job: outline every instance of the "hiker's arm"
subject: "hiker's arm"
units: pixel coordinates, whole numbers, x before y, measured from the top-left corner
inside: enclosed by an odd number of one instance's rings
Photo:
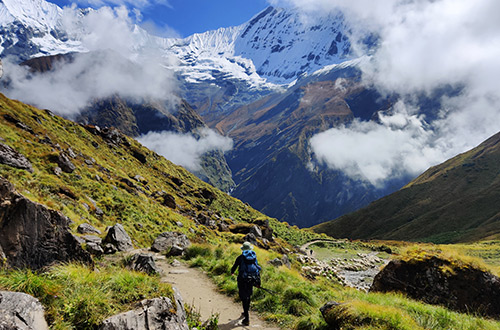
[[[240,264],[240,262],[241,254],[235,261],[235,262],[231,269],[231,274],[232,276]]]

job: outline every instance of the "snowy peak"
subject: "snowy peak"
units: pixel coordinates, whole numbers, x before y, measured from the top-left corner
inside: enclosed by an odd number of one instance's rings
[[[350,45],[344,33],[345,29],[342,13],[335,13],[316,18],[312,21],[296,10],[269,7],[247,23],[235,46],[235,53],[240,56],[252,59],[260,75],[272,81],[284,83],[294,79],[304,73],[311,73],[326,65],[335,64],[346,61],[349,51]]]
[[[311,73],[327,65],[336,64],[343,62],[348,59],[350,45],[345,33],[344,19],[341,13],[336,13],[317,18],[313,22],[309,21],[296,10],[269,7],[244,24],[236,27],[224,28],[194,35],[184,39],[171,39],[169,50],[177,56],[183,64],[198,68],[209,63],[219,69],[222,62],[235,63],[248,75],[255,74],[271,83],[280,84],[287,84],[294,80],[304,73]]]
[[[56,5],[42,0],[0,0],[0,24],[5,25],[13,22],[17,20],[23,24],[42,30],[49,29],[54,29],[59,25],[63,10]]]

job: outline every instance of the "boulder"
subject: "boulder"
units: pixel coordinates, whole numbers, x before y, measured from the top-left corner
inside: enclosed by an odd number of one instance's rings
[[[100,256],[104,254],[105,251],[104,250],[100,244],[96,244],[95,242],[88,242],[86,246],[86,250],[91,254],[96,256]]]
[[[191,243],[185,234],[177,232],[164,232],[157,237],[152,245],[151,250],[157,252],[169,251],[169,255],[181,255],[187,247],[191,246]]]
[[[382,292],[395,291],[404,293],[411,298],[423,301],[430,304],[439,304],[456,311],[478,314],[495,318],[500,318],[500,304],[498,303],[500,295],[500,278],[480,269],[464,264],[459,261],[446,260],[436,256],[426,258],[406,261],[402,260],[392,260],[381,272],[377,274],[370,289],[373,292]]]
[[[44,316],[44,311],[43,307],[37,299],[24,293],[14,292],[0,291],[0,329],[11,330],[27,330],[31,329],[42,330],[48,330],[49,328]]]
[[[164,297],[140,301],[133,310],[113,316],[103,321],[100,330],[162,330],[166,329],[175,330],[189,330],[183,305],[176,301],[174,306],[171,299]]]
[[[276,259],[269,260],[268,263],[276,267],[282,266],[283,264],[282,260],[279,258],[274,258]]]
[[[131,239],[121,224],[115,224],[113,227],[109,228],[108,232],[103,242],[105,244],[109,244],[115,247],[119,251],[127,251],[133,249],[133,245]]]
[[[281,260],[281,261],[286,267],[290,269],[291,267],[291,263],[289,258],[287,254],[283,254]]]
[[[64,153],[60,153],[56,159],[56,161],[59,166],[62,170],[63,171],[67,173],[72,173],[76,168],[76,167],[71,161],[69,157]]]
[[[84,224],[80,224],[77,228],[77,232],[81,234],[95,234],[100,235],[101,233],[101,231],[100,231],[91,225],[87,223],[82,223]]]
[[[32,173],[33,171],[32,165],[26,157],[15,150],[9,146],[2,143],[0,143],[0,163],[16,168],[26,170]]]
[[[90,254],[85,251],[71,232],[69,226],[70,220],[61,213],[31,201],[15,191],[12,183],[0,177],[0,244],[5,255],[8,267],[21,268],[27,267],[37,269],[59,262],[79,261],[89,264],[93,264]]]
[[[133,255],[128,264],[128,265],[132,270],[144,272],[152,275],[161,273],[161,269],[157,267],[152,254],[136,254],[134,255]]]
[[[170,208],[175,209],[176,207],[176,203],[175,198],[173,195],[166,193],[163,196],[163,205],[164,205]]]

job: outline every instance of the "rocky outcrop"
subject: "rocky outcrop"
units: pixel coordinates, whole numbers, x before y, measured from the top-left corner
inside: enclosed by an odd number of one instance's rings
[[[48,330],[49,328],[44,317],[44,311],[43,307],[37,299],[24,293],[0,291],[0,329],[5,330],[28,330],[32,329],[41,330]]]
[[[191,245],[191,243],[185,234],[177,232],[164,232],[157,237],[152,245],[151,250],[155,252],[162,252],[167,251],[169,256],[175,256],[182,255],[185,249]]]
[[[0,178],[0,244],[5,255],[8,266],[19,268],[28,267],[34,269],[38,269],[56,262],[80,261],[85,263],[92,264],[92,260],[89,254],[83,250],[76,238],[71,233],[69,227],[70,219],[58,212],[33,202],[16,192],[12,184],[4,178]]]
[[[105,320],[99,330],[162,330],[166,329],[173,330],[188,330],[189,328],[186,320],[186,316],[180,296],[176,291],[175,298],[175,306],[169,298],[163,297],[141,301],[137,304],[135,309],[124,313],[119,314]]]
[[[144,272],[152,275],[156,274],[160,274],[162,272],[160,268],[156,266],[156,264],[153,255],[149,254],[134,254],[127,265],[133,270]]]
[[[100,235],[101,233],[101,231],[100,231],[91,225],[87,223],[82,223],[84,224],[80,224],[77,228],[77,232],[81,234],[95,234]]]
[[[26,157],[15,150],[9,146],[2,143],[0,143],[0,163],[16,168],[23,169],[33,173],[32,165]]]
[[[479,314],[496,318],[500,318],[500,304],[498,303],[500,295],[500,278],[470,265],[433,256],[420,260],[410,259],[409,261],[399,260],[393,260],[376,276],[370,291],[379,292],[397,291],[405,294],[414,299],[420,300],[430,304],[438,304],[457,311]]]
[[[103,239],[103,244],[107,245],[111,245],[115,247],[117,251],[127,251],[133,249],[133,245],[130,237],[125,230],[121,224],[115,224],[114,226],[109,228],[108,232],[104,240]]]

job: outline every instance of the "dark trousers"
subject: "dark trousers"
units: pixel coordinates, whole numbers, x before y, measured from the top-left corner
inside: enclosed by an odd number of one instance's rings
[[[238,282],[239,296],[242,302],[244,314],[244,316],[247,320],[249,318],[249,314],[248,314],[250,306],[250,302],[251,296],[253,292],[253,288],[252,284],[248,283],[248,282],[238,278]]]

